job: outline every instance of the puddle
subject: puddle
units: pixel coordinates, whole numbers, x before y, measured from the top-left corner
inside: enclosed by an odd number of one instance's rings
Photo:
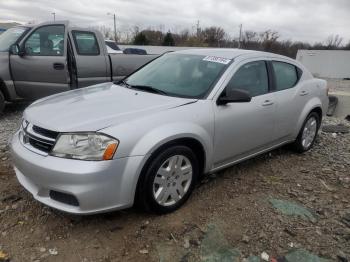
[[[206,232],[202,241],[201,248],[201,255],[202,261],[209,262],[214,262],[218,261],[227,262],[231,262],[238,261],[240,256],[240,252],[234,248],[230,247],[227,241],[222,233],[218,227],[213,224],[209,224]]]
[[[251,256],[247,258],[247,262],[261,262],[262,261],[259,257],[255,256]]]
[[[298,216],[304,219],[308,219],[312,222],[316,222],[316,218],[312,213],[311,211],[304,207],[298,204],[288,201],[276,199],[269,199],[269,201],[273,206],[275,208],[281,212],[283,214],[290,216]]]
[[[289,253],[285,256],[285,260],[288,262],[327,262],[331,261],[317,256],[305,250],[301,249],[297,250],[295,250]]]
[[[181,261],[184,255],[184,251],[179,248],[177,248],[175,244],[160,244],[156,246],[158,255],[159,259],[159,262],[177,261]]]

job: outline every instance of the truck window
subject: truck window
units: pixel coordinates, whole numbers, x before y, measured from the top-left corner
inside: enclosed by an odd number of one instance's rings
[[[97,38],[93,32],[79,31],[72,31],[73,38],[74,40],[75,46],[79,55],[99,55],[100,53],[99,47],[97,42]]]
[[[44,26],[39,28],[32,33],[27,39],[24,44],[25,50],[27,55],[32,56],[64,56],[64,25],[50,25],[48,26]]]

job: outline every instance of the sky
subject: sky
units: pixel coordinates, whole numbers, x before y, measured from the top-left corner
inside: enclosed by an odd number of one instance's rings
[[[324,41],[330,35],[339,35],[344,38],[343,44],[350,42],[350,0],[170,0],[42,0],[0,0],[0,21],[15,21],[26,23],[30,21],[40,22],[54,19],[52,13],[56,12],[56,20],[69,20],[77,26],[102,26],[113,27],[113,17],[107,13],[116,13],[118,31],[125,32],[137,26],[142,29],[151,28],[166,31],[179,32],[184,29],[194,30],[198,20],[201,27],[210,26],[221,26],[232,37],[238,37],[240,24],[244,25],[242,30],[263,31],[269,29],[278,31],[284,40],[305,41],[312,43]]]

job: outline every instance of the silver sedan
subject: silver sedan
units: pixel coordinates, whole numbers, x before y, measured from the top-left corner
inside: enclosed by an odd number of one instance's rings
[[[39,201],[54,208],[76,214],[89,214],[131,207],[136,202],[146,209],[158,213],[167,213],[175,210],[186,202],[202,174],[216,172],[232,165],[286,144],[292,144],[297,152],[305,152],[312,147],[328,105],[327,82],[315,78],[299,63],[289,58],[268,53],[230,49],[193,49],[163,55],[118,83],[107,83],[62,93],[36,101],[25,110],[21,128],[12,138],[12,151],[16,175],[20,183]]]

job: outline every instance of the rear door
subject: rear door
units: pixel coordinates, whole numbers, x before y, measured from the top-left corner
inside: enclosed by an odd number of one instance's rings
[[[276,125],[274,133],[276,138],[280,143],[291,139],[295,129],[298,120],[303,109],[309,98],[309,93],[306,85],[300,80],[302,73],[301,69],[292,64],[285,61],[278,61],[274,60],[269,62],[270,64],[270,69],[274,78],[274,90],[276,105]]]
[[[25,52],[23,56],[16,54],[10,55],[10,62],[11,70],[14,81],[17,94],[22,97],[31,99],[35,99],[41,97],[68,90],[70,81],[67,66],[66,24],[51,24],[49,25],[44,25],[34,29],[21,43],[21,47]]]
[[[72,30],[70,34],[74,44],[75,58],[77,70],[78,87],[84,87],[95,84],[105,82],[111,81],[109,64],[110,66],[109,57],[105,54],[106,50],[105,46],[104,41],[101,41],[102,35],[98,36],[96,32],[92,31]]]

